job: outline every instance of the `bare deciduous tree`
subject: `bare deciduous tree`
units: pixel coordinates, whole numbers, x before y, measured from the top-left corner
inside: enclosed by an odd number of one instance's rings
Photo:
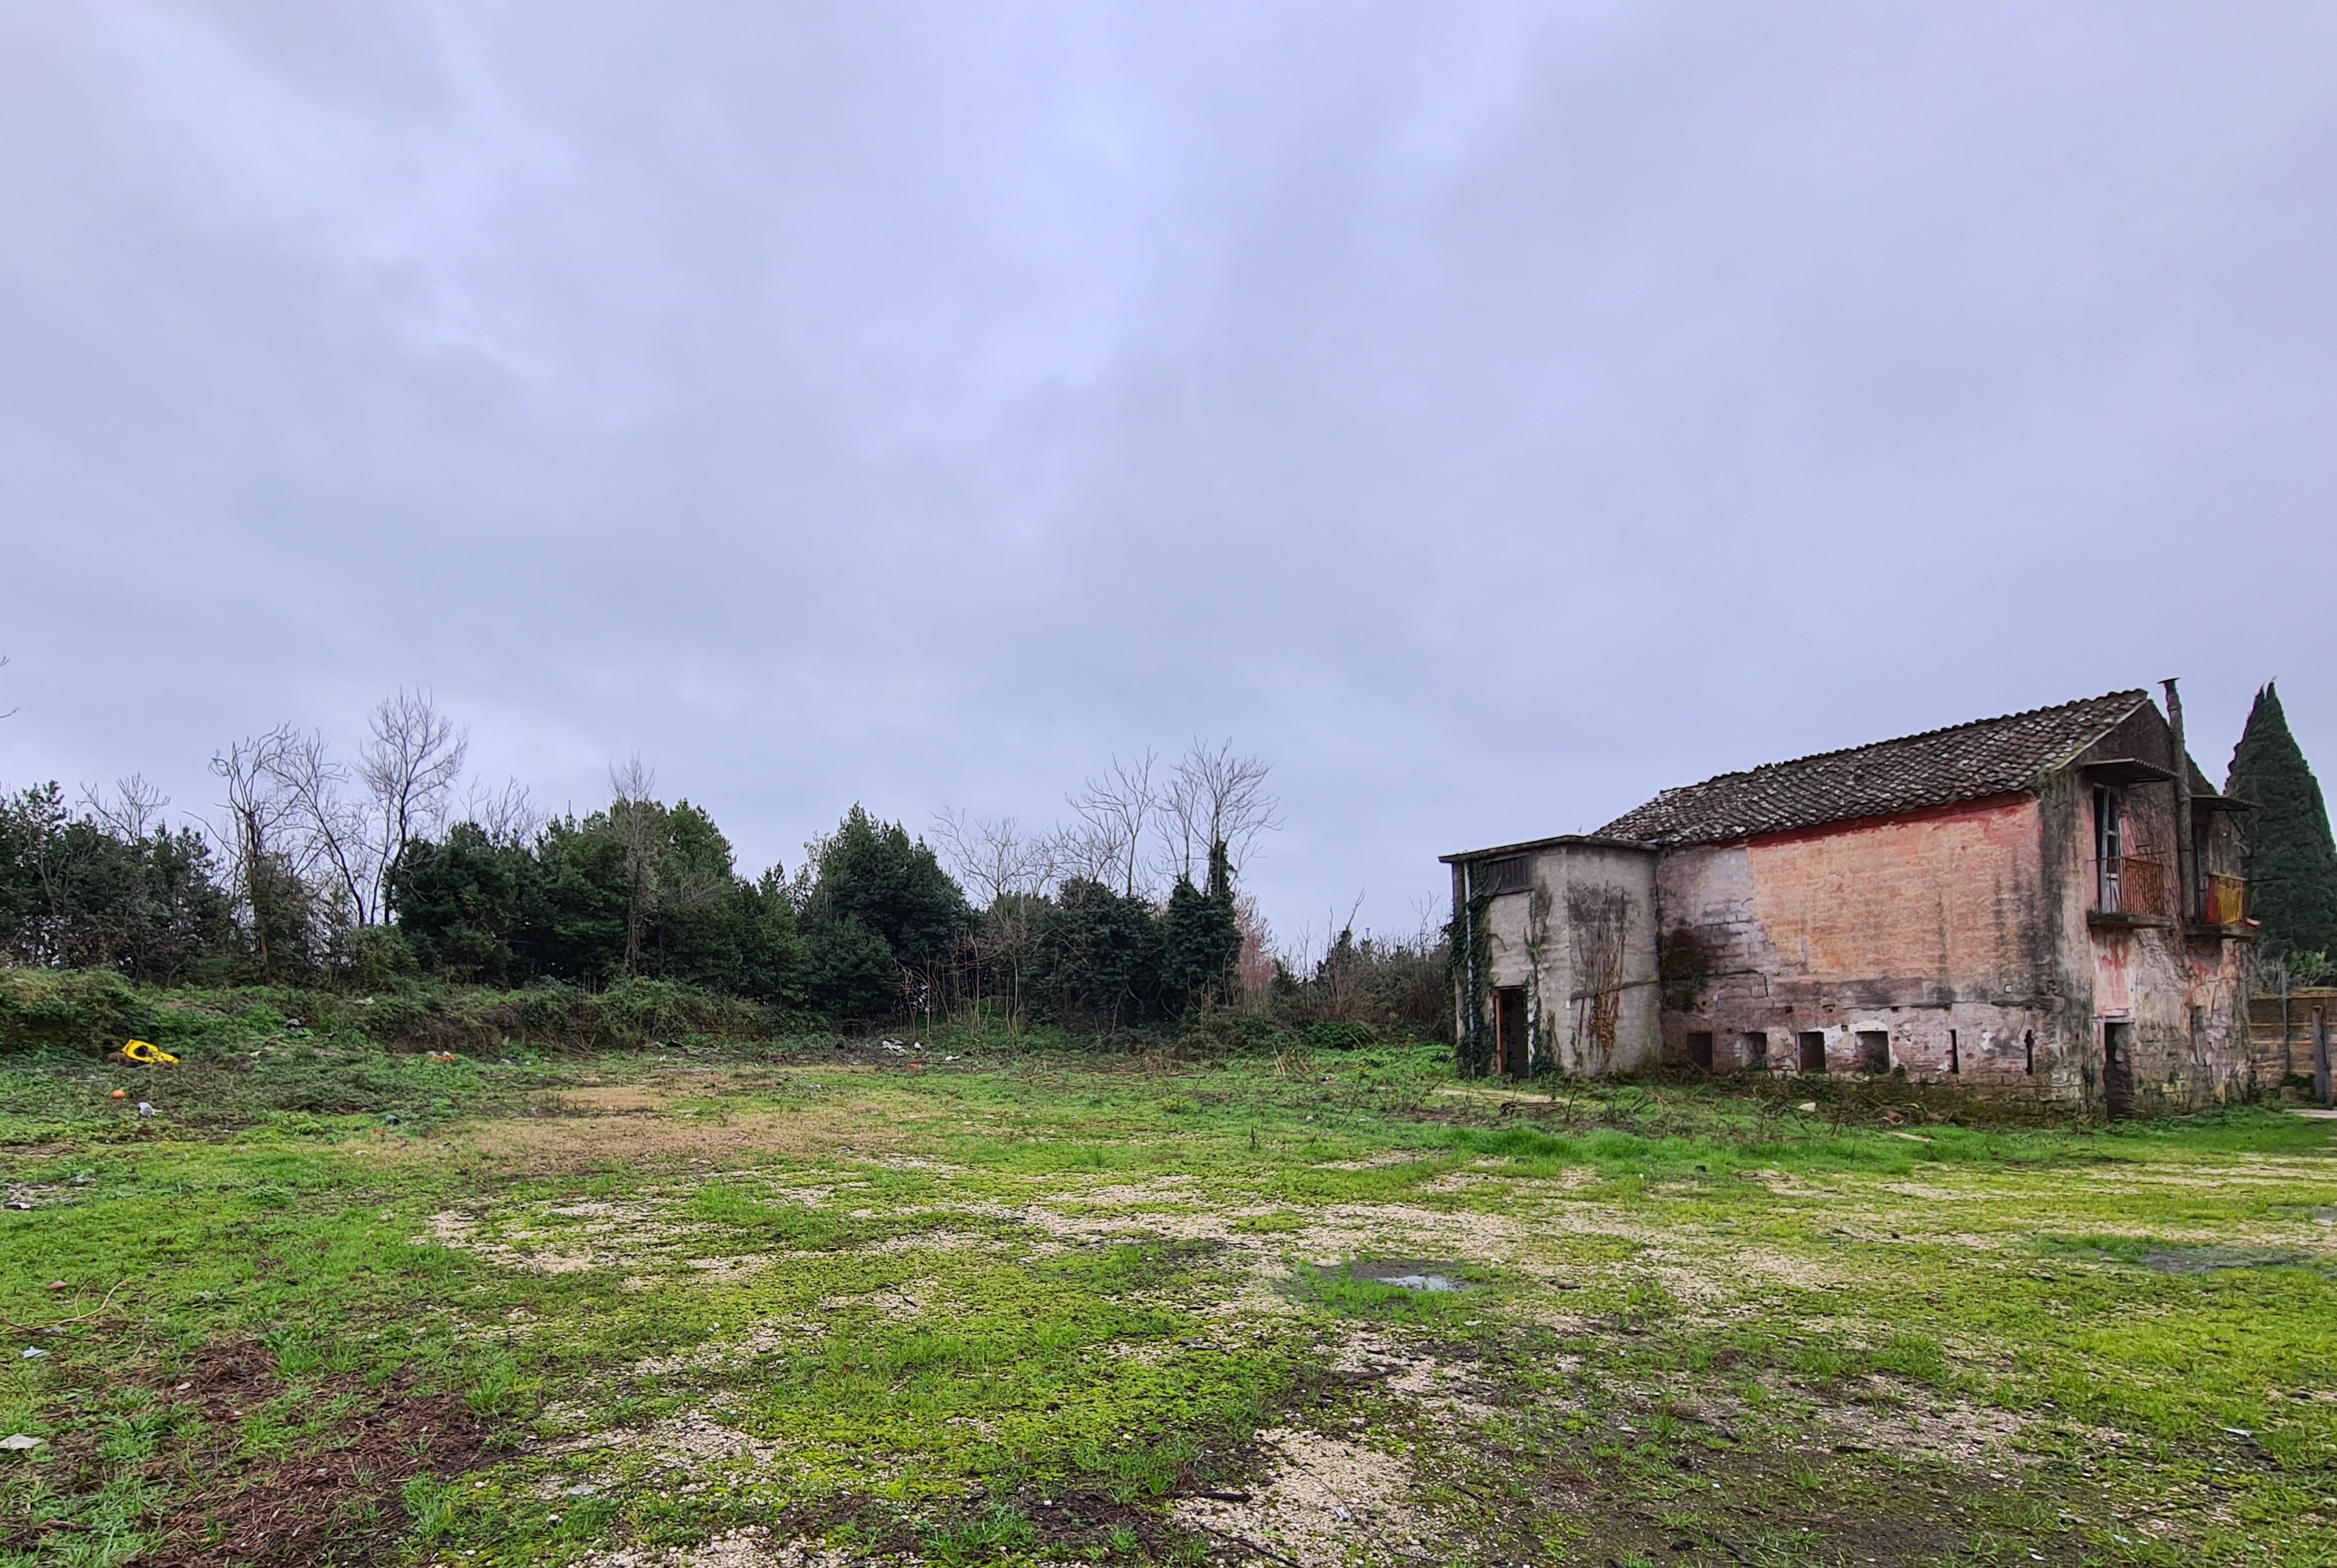
[[[269,901],[270,871],[279,863],[298,874],[288,849],[297,809],[280,784],[280,755],[293,738],[288,726],[232,744],[211,759],[210,770],[222,781],[227,798],[220,806],[225,816],[212,829],[227,863],[231,885],[250,920],[260,969],[266,974],[271,966],[265,907]]]
[[[1079,821],[1061,844],[1065,854],[1080,864],[1082,874],[1120,882],[1124,896],[1134,896],[1139,890],[1146,837],[1162,801],[1153,778],[1159,754],[1148,747],[1139,758],[1125,763],[1115,755],[1103,776],[1085,779],[1080,791],[1066,798]]]
[[[983,819],[946,807],[935,814],[934,840],[940,853],[959,880],[980,895],[984,909],[1009,896],[1041,891],[1051,879],[1053,864],[1049,841],[1024,837],[1015,818]]]
[[[1264,789],[1271,765],[1257,757],[1234,755],[1230,739],[1211,747],[1197,738],[1173,767],[1161,799],[1176,833],[1174,872],[1198,883],[1214,843],[1226,843],[1230,865],[1237,873],[1251,853],[1259,836],[1282,826],[1278,801]]]
[[[629,977],[638,972],[643,932],[656,895],[661,848],[653,799],[654,773],[637,754],[611,768],[611,800],[608,816],[622,852],[622,866],[627,886],[626,937],[623,972]]]
[[[288,803],[298,837],[296,861],[304,876],[323,883],[328,902],[353,924],[371,925],[376,917],[381,874],[378,845],[371,834],[365,812],[348,801],[343,792],[350,778],[347,768],[330,756],[321,734],[283,731],[269,762],[282,797]]]
[[[492,842],[512,845],[523,845],[534,838],[545,824],[545,813],[535,805],[527,788],[514,777],[497,789],[489,790],[475,783],[466,795],[462,810],[464,818],[479,827]]]
[[[415,835],[440,828],[467,756],[468,735],[437,709],[428,693],[409,693],[403,688],[378,704],[367,719],[372,738],[360,748],[357,774],[369,794],[367,844],[374,861],[375,906],[378,905],[378,885]]]
[[[113,795],[109,799],[94,785],[83,785],[83,813],[88,820],[123,839],[141,840],[162,825],[161,812],[170,803],[169,797],[139,773],[116,780]]]

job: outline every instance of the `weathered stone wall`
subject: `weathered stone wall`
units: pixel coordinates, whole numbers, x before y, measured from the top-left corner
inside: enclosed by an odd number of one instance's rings
[[[2128,1028],[2135,1109],[2182,1108],[2254,1091],[2262,1078],[2237,1003],[2246,989],[2248,942],[2136,909],[2099,911],[2094,791],[2084,767],[2127,758],[2170,769],[2176,760],[2165,718],[2147,707],[2040,784],[2036,791],[1884,818],[1655,853],[1607,840],[1558,841],[1533,851],[1534,890],[1501,896],[1488,910],[1491,984],[1531,989],[1536,1063],[1590,1074],[1699,1058],[1690,1041],[1708,1034],[1715,1069],[1765,1066],[1780,1074],[1802,1071],[1805,1039],[1826,1073],[1882,1070],[2097,1107],[2104,1101],[2107,1030]],[[2127,778],[2125,855],[2173,869],[2179,864],[2175,789],[2130,766],[2094,775]],[[2197,817],[2199,869],[2226,873],[2238,864],[2239,833],[2227,813]],[[2194,768],[2195,791],[2213,793]]]
[[[1661,1060],[1657,979],[1657,948],[1653,853],[1646,851],[1598,843],[1566,843],[1533,852],[1533,888],[1496,897],[1488,903],[1485,920],[1490,986],[1528,989],[1534,1065],[1579,1075],[1641,1070]]]
[[[2044,786],[2039,800],[2050,895],[2046,908],[2058,950],[2056,1047],[2047,1086],[2054,1098],[2094,1108],[2106,1101],[2106,1032],[2112,1024],[2131,1026],[2131,1068],[2136,1110],[2144,1114],[2191,1108],[2254,1093],[2258,1084],[2242,1014],[2249,944],[2212,930],[2185,930],[2174,921],[2123,927],[2094,917],[2100,901],[2097,862],[2096,793],[2081,772],[2088,763],[2131,756],[2171,769],[2176,759],[2164,719],[2153,709],[2138,713]],[[2131,852],[2158,862],[2171,877],[2179,864],[2176,803],[2171,784],[2151,783],[2124,787],[2125,834]],[[2202,871],[2236,865],[2237,831],[2226,813],[2201,813],[2195,819]],[[2179,882],[2169,881],[2169,908],[2179,900]]]
[[[1890,1064],[1918,1078],[1943,1078],[2029,1090],[2050,1057],[2051,1009],[2044,997],[2052,946],[2039,936],[2044,892],[2036,801],[2023,795],[1891,819],[1667,852],[1657,867],[1657,911],[1667,951],[1662,1033],[1667,1057],[1685,1060],[1690,1032],[1711,1033],[1716,1068],[1746,1066],[1746,1036],[1764,1036],[1771,1071],[1798,1071],[1802,1036],[1821,1036],[1827,1071],[1852,1072],[1862,1066],[1861,1033],[1884,1035]]]

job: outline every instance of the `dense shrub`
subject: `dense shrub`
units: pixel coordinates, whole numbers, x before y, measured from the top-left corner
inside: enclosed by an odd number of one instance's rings
[[[111,970],[147,981],[171,982],[217,970],[237,950],[228,896],[215,879],[210,849],[199,836],[186,830],[131,838],[68,814],[59,788],[54,782],[0,800],[0,953],[21,964]]]
[[[118,1048],[131,1039],[159,1033],[157,1010],[123,977],[107,970],[54,970],[8,967],[0,969],[0,1050],[13,1051],[48,1046],[103,1050]]]

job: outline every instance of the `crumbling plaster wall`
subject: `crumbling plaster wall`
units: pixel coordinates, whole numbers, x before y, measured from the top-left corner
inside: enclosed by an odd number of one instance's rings
[[[2153,709],[2139,713],[2063,772],[2044,783],[2039,803],[2052,895],[2049,901],[2062,994],[2048,1087],[2053,1097],[2093,1107],[2104,1100],[2105,1027],[2113,1023],[2131,1024],[2135,1107],[2140,1111],[2185,1109],[2254,1092],[2254,1068],[2242,1016],[2247,988],[2248,943],[2210,932],[2183,932],[2171,926],[2117,927],[2088,919],[2097,904],[2096,794],[2081,772],[2088,762],[2134,756],[2171,769],[2175,757],[2165,721]],[[2149,784],[2121,789],[2128,839],[2175,863],[2176,807],[2171,784]],[[2226,813],[2203,818],[2203,865],[2214,870],[2236,863],[2237,833]]]
[[[1502,894],[1488,901],[1484,923],[1491,988],[1527,987],[1533,1028],[1534,1066],[1575,1074],[1642,1070],[1661,1061],[1654,859],[1649,851],[1604,844],[1569,842],[1532,852],[1533,890]],[[1614,947],[1602,960],[1598,950],[1609,931],[1587,926],[1582,916],[1603,908],[1619,916]]]
[[[1771,1070],[1795,1071],[1801,1035],[1823,1034],[1828,1072],[1856,1071],[1861,1032],[1885,1033],[1892,1063],[1912,1076],[2029,1089],[2032,1043],[2042,1057],[2055,1007],[2047,995],[2055,953],[2040,930],[2045,892],[2036,801],[2013,795],[1949,809],[1665,853],[1657,866],[1657,912],[1667,948],[1661,1031],[1666,1056],[1682,1060],[1691,1030],[1713,1034],[1716,1067],[1741,1067],[1743,1036],[1765,1034]]]

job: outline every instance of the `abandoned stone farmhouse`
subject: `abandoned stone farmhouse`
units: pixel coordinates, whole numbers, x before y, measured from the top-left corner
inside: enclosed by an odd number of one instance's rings
[[[2166,711],[2137,689],[1775,764],[1667,791],[1593,833],[1449,854],[1457,911],[1456,1006],[1462,1036],[1494,1071],[1602,1075],[1673,1063],[1716,1072],[1903,1075],[2082,1104],[2117,1115],[2252,1092],[2244,984],[2250,940],[2236,802],[2219,795],[2183,749],[2179,693],[2167,682]]]

